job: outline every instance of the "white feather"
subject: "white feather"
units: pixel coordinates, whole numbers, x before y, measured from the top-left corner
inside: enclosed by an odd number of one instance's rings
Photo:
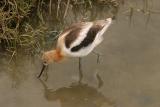
[[[91,44],[84,48],[83,48],[76,52],[71,52],[70,50],[71,48],[80,44],[84,39],[87,35],[87,33],[93,24],[92,22],[86,22],[86,26],[84,26],[84,27],[77,39],[72,43],[70,48],[69,49],[67,48],[66,47],[64,42],[64,38],[69,32],[66,33],[58,39],[59,44],[61,40],[61,44],[63,39],[63,44],[60,45],[61,50],[63,54],[63,55],[67,56],[76,57],[82,57],[87,55],[98,45],[103,41],[103,36],[102,36],[104,33],[108,28],[111,24],[112,20],[113,19],[109,18],[107,20],[106,18],[106,22],[105,20],[102,26],[104,26],[102,30],[98,32],[95,39]]]

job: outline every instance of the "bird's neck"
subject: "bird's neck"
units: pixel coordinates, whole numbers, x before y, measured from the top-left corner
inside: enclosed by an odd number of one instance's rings
[[[60,50],[59,49],[55,49],[54,51],[53,49],[53,53],[52,56],[53,54],[53,59],[55,62],[59,62],[64,58],[63,55],[62,55]]]

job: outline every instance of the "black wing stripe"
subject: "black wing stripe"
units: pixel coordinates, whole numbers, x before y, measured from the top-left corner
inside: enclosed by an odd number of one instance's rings
[[[97,34],[103,27],[99,25],[93,25],[89,30],[86,37],[84,39],[79,45],[75,46],[72,48],[71,49],[72,52],[74,52],[78,51],[83,48],[86,47],[91,44],[94,40]]]

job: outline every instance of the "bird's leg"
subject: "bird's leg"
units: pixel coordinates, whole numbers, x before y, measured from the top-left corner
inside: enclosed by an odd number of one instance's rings
[[[82,59],[79,57],[79,82],[80,84],[83,77],[82,67],[81,62]]]
[[[98,73],[96,73],[96,77],[98,81],[98,88],[101,88],[103,85],[103,81]]]
[[[101,63],[100,62],[100,56],[102,56],[102,54],[98,53],[94,51],[93,50],[93,55],[94,53],[97,57],[97,64]]]

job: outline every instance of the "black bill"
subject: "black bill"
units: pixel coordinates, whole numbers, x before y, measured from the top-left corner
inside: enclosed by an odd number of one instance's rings
[[[47,66],[48,65],[43,64],[43,66],[39,75],[38,74],[38,78],[40,78],[44,70]]]

